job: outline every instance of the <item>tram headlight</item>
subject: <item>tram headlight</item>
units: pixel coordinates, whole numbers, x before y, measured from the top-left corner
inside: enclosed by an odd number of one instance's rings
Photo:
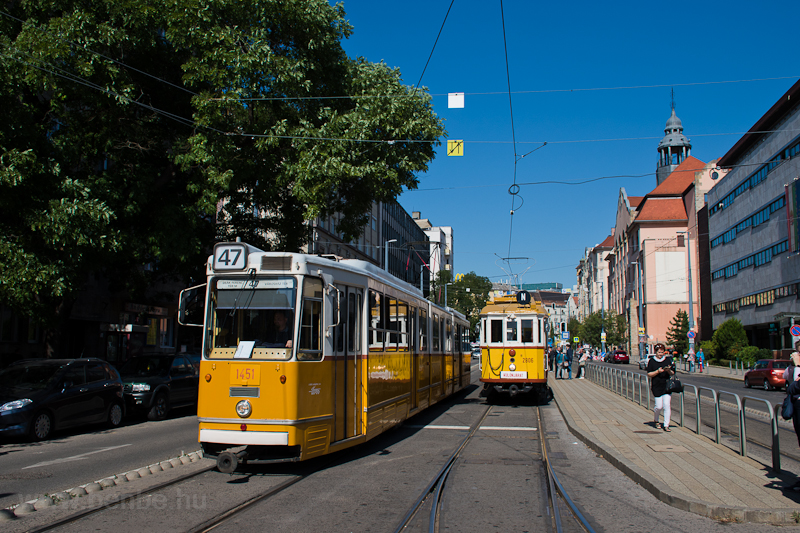
[[[236,405],[236,412],[241,418],[245,418],[249,417],[252,411],[252,406],[248,400],[240,400]]]
[[[511,371],[515,371],[516,367],[516,365],[512,363],[512,364],[509,365],[509,370]]]

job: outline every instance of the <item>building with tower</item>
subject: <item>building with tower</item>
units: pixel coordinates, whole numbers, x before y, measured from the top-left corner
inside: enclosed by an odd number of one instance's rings
[[[676,116],[674,102],[673,102],[671,115],[666,124],[665,130],[665,136],[660,142],[658,146],[659,157],[657,167],[657,185],[659,185],[687,159],[691,154],[691,147],[690,140],[684,136],[682,124],[681,120]]]

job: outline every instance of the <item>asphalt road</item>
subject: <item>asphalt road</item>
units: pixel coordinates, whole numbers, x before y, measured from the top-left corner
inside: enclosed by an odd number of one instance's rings
[[[117,507],[65,527],[61,531],[113,530],[118,533],[149,531],[186,531],[194,525],[272,487],[295,470],[315,466],[313,473],[274,499],[262,502],[221,525],[217,530],[241,533],[252,531],[390,531],[460,440],[485,405],[477,386],[467,393],[437,405],[399,427],[357,448],[316,461],[315,465],[263,465],[227,476],[213,471],[130,505]],[[484,430],[452,471],[452,485],[445,495],[442,526],[448,531],[534,531],[548,514],[539,495],[543,484],[537,459],[534,405],[521,402],[499,405],[484,424],[492,426],[519,426],[527,431]],[[589,517],[596,531],[742,533],[778,531],[768,525],[723,523],[678,510],[662,503],[572,436],[553,401],[543,408],[550,455],[560,479],[582,512]],[[90,470],[91,462],[100,465],[97,474],[85,475],[81,483],[180,453],[181,441],[194,444],[195,418],[185,414],[160,423],[141,422],[111,431],[86,431],[60,436],[46,444],[1,446],[0,472],[52,471],[52,476],[38,479],[49,483],[71,464],[79,464],[75,471]],[[31,529],[26,518],[7,523],[8,532]],[[83,459],[63,461],[68,457],[132,443],[122,448],[101,451]],[[57,459],[62,462],[23,470],[27,466]],[[58,490],[79,484],[74,480]],[[10,484],[4,480],[2,487],[6,492]],[[572,523],[566,530],[577,531]]]
[[[134,417],[127,418],[121,427],[112,430],[106,429],[102,426],[87,426],[57,433],[49,440],[41,442],[10,441],[0,441],[0,509],[39,497],[44,494],[51,494],[178,456],[183,452],[189,453],[199,449],[197,438],[197,421],[193,408],[175,409],[166,421],[152,422]]]

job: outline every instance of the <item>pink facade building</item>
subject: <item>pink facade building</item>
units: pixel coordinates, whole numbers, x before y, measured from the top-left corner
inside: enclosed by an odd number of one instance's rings
[[[630,327],[629,347],[633,355],[639,355],[639,335],[645,333],[641,340],[650,345],[660,342],[667,344],[667,329],[679,310],[689,313],[691,329],[696,331],[700,319],[699,288],[697,212],[705,206],[705,195],[714,185],[713,172],[718,178],[720,170],[716,168],[716,160],[707,164],[691,156],[686,156],[656,188],[642,198],[631,201],[624,189],[620,190],[614,235],[614,248],[607,258],[609,263],[608,294],[609,307],[626,318]]]

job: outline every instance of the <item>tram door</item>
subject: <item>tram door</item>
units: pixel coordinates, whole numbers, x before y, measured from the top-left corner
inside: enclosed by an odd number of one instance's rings
[[[408,312],[409,319],[408,322],[408,334],[407,336],[409,344],[410,368],[410,379],[409,384],[411,396],[411,409],[417,409],[419,400],[418,397],[417,372],[419,355],[417,348],[417,308],[409,305]]]
[[[357,436],[362,433],[361,371],[363,346],[361,347],[363,326],[362,312],[363,302],[363,289],[337,285],[339,292],[339,324],[334,330],[334,344],[333,349],[334,369],[333,378],[335,395],[334,402],[334,424],[335,430],[332,436],[334,442]]]

